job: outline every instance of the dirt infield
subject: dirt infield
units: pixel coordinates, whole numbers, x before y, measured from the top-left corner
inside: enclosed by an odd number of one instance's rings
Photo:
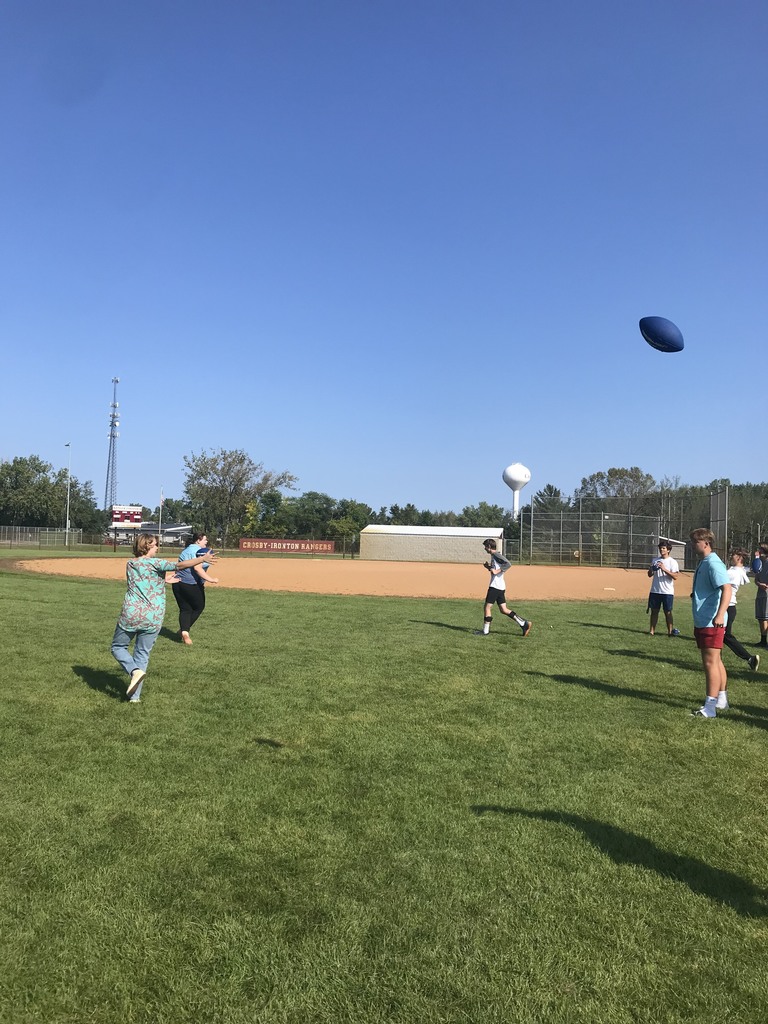
[[[258,590],[326,594],[439,598],[482,599],[489,577],[482,565],[289,558],[223,558],[217,563],[215,571],[223,587]],[[606,568],[535,566],[513,566],[506,576],[509,596],[537,600],[644,600],[650,588],[650,581],[645,570]],[[14,562],[13,566],[24,571],[73,577],[123,580],[125,571],[123,560],[96,558],[37,559]],[[676,592],[679,597],[690,596],[691,576],[683,573],[677,581]]]

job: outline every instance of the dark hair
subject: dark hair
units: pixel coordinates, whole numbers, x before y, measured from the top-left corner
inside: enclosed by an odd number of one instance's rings
[[[203,537],[207,535],[205,531],[198,531],[192,533],[189,537],[188,541],[188,545],[191,545],[197,543],[202,540]]]
[[[488,539],[483,542],[483,546],[487,548],[489,547],[496,551],[497,544],[495,540],[491,539]]]

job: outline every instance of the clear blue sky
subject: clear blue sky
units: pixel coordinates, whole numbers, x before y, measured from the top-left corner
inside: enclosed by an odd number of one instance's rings
[[[760,0],[553,0],[536,4],[514,0],[137,0],[5,0],[0,8],[1,259],[0,329],[4,383],[0,419],[0,458],[36,454],[60,468],[72,442],[72,472],[104,498],[112,376],[119,376],[118,500],[156,505],[160,493],[181,497],[184,454],[214,448],[241,448],[270,469],[295,473],[300,491],[317,490],[378,505],[412,501],[420,508],[457,510],[481,500],[512,506],[501,470],[519,460],[533,472],[522,501],[549,482],[570,494],[584,476],[617,465],[702,485],[717,477],[756,482],[767,477],[753,400],[766,360],[768,6]],[[645,344],[636,325],[644,314],[670,317],[686,336],[684,353],[664,356]]]

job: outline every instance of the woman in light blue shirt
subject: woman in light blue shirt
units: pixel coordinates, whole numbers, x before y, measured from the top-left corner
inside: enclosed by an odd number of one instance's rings
[[[193,568],[183,569],[177,572],[178,580],[172,587],[179,610],[179,624],[181,641],[187,645],[192,645],[190,630],[205,609],[205,583],[219,583],[218,578],[210,576],[207,571],[210,563],[204,562]],[[207,535],[203,533],[195,533],[191,536],[188,546],[181,552],[180,561],[197,558],[211,551],[207,544]]]

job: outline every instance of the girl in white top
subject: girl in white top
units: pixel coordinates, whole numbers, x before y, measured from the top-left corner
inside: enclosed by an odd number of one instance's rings
[[[724,644],[741,659],[748,662],[751,670],[756,672],[760,660],[759,655],[750,655],[741,644],[733,635],[732,628],[737,612],[737,592],[741,586],[749,584],[749,579],[745,566],[749,557],[747,552],[741,549],[736,549],[731,553],[730,564],[727,571],[732,590],[732,594],[730,604],[727,610],[727,617],[724,640]]]

